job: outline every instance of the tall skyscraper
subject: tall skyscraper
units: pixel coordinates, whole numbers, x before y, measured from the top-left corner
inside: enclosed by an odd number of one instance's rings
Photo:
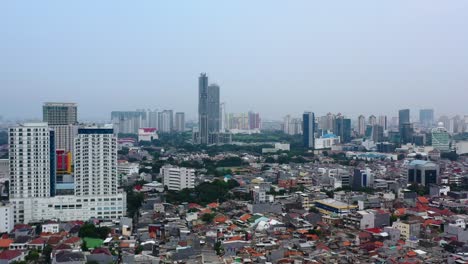
[[[335,126],[334,131],[337,136],[339,136],[342,143],[349,143],[351,140],[351,119],[345,118],[344,116],[340,115],[335,119]]]
[[[63,125],[76,124],[78,123],[77,118],[77,105],[74,103],[50,102],[48,102],[43,104],[43,122],[47,122],[49,126],[58,125]]]
[[[220,120],[221,126],[220,128],[221,132],[224,132],[229,129],[228,127],[229,121],[227,119],[226,107],[226,103],[224,102],[220,104],[220,114],[221,122]]]
[[[305,148],[312,148],[312,150],[315,146],[315,139],[314,135],[315,131],[315,118],[314,113],[310,112],[304,112],[303,117],[303,144]]]
[[[401,109],[403,110],[399,110],[399,129],[401,141],[402,144],[410,143],[412,142],[413,128],[410,122],[410,110],[408,109]]]
[[[150,128],[159,128],[158,125],[158,111],[156,110],[153,111],[149,110],[147,112],[147,127]]]
[[[208,78],[206,73],[202,73],[199,78],[199,96],[198,113],[199,123],[198,121],[199,143],[202,144],[208,144],[209,133],[208,126]]]
[[[403,110],[399,110],[399,117],[398,115],[399,122],[399,126],[403,125],[401,124],[406,124],[410,123],[410,110],[408,109],[401,109]]]
[[[199,102],[198,112],[199,122],[198,133],[195,138],[199,144],[211,144],[213,140],[218,142],[220,138],[224,138],[217,135],[210,135],[213,134],[219,134],[221,129],[220,102],[220,87],[216,84],[208,85],[208,78],[205,73],[202,73],[199,78]]]
[[[384,131],[388,130],[388,126],[387,117],[386,115],[380,115],[378,119],[378,125],[380,125],[383,129]]]
[[[79,128],[78,135],[75,141],[75,196],[97,196],[116,195],[118,186],[117,165],[117,139],[113,132],[113,128],[104,128],[91,127],[87,128]]]
[[[184,132],[185,130],[185,113],[181,112],[176,112],[175,117],[175,130],[178,132]]]
[[[369,119],[368,124],[372,126],[377,124],[377,120],[376,116],[372,115],[369,117]]]
[[[357,130],[358,128],[358,134],[361,136],[365,135],[366,128],[365,117],[362,115],[361,114],[358,118],[358,125]]]
[[[260,129],[261,123],[261,121],[259,113],[255,113],[249,110],[248,115],[249,129],[252,130]]]
[[[419,120],[421,124],[424,128],[430,128],[433,126],[434,122],[434,110],[432,109],[421,109],[419,113]]]
[[[162,110],[164,111],[158,113],[158,127],[159,131],[165,133],[169,133],[173,131],[174,129],[173,114],[173,110]]]
[[[372,139],[375,143],[380,142],[382,142],[384,138],[384,130],[382,126],[377,124],[372,126]]]
[[[209,133],[219,133],[220,131],[221,126],[220,109],[220,87],[216,84],[210,84],[208,87],[208,129]]]

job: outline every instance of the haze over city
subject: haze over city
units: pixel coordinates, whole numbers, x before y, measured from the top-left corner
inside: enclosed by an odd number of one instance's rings
[[[46,1],[28,2],[12,1],[0,3],[0,35],[0,85],[3,99],[0,105],[0,114],[7,118],[41,118],[40,111],[43,101],[69,101],[79,103],[80,118],[84,120],[107,120],[111,110],[134,110],[138,108],[164,109],[170,107],[187,113],[187,118],[195,120],[197,115],[197,78],[201,72],[207,72],[211,81],[221,86],[221,99],[229,112],[259,111],[265,119],[280,119],[287,113],[299,115],[306,109],[321,114],[342,112],[350,116],[373,113],[397,116],[398,109],[435,108],[436,115],[465,113],[468,77],[468,36],[468,1],[398,1],[382,2],[369,0],[340,2],[296,1],[288,3],[281,1],[240,1],[230,2],[208,1],[167,2],[149,1],[130,2],[98,1],[60,2]]]

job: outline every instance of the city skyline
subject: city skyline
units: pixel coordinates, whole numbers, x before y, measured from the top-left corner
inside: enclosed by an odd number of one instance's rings
[[[6,99],[0,106],[0,114],[6,118],[41,118],[36,112],[42,101],[70,101],[78,103],[83,111],[79,114],[86,120],[107,120],[107,113],[113,110],[130,110],[141,108],[177,109],[188,114],[186,119],[196,119],[197,103],[190,99],[197,95],[197,87],[193,81],[200,72],[208,72],[223,89],[222,101],[227,103],[231,112],[257,111],[268,119],[281,119],[284,109],[299,115],[306,109],[311,109],[318,115],[330,112],[342,112],[355,117],[374,108],[389,116],[399,109],[408,108],[412,109],[435,108],[437,114],[465,114],[463,99],[466,95],[467,71],[466,29],[468,23],[465,18],[468,5],[465,1],[450,1],[450,3],[393,1],[389,4],[366,1],[359,3],[341,3],[341,9],[330,3],[297,2],[286,7],[282,4],[267,2],[240,2],[225,4],[209,1],[201,3],[172,3],[162,4],[147,2],[137,5],[82,1],[71,8],[66,3],[42,4],[13,2],[1,4],[0,23],[10,26],[0,28],[4,38],[0,46],[0,86]],[[110,94],[116,94],[111,100],[101,100]],[[358,105],[350,97],[367,103]],[[207,16],[203,10],[214,10]]]

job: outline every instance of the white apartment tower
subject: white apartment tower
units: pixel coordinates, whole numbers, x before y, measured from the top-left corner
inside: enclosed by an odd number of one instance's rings
[[[9,129],[9,136],[10,140],[9,144],[10,170],[10,199],[21,198],[29,198],[50,197],[52,186],[55,180],[54,169],[53,165],[51,169],[51,161],[54,162],[55,150],[51,150],[51,132],[48,127],[47,123],[26,123]]]
[[[90,127],[88,128],[80,128],[75,139],[75,161],[74,165],[75,179],[75,196],[116,195],[118,186],[117,163],[117,139],[113,132],[113,128],[104,128]]]
[[[164,186],[167,186],[169,190],[179,191],[186,188],[190,189],[195,187],[195,170],[193,169],[168,165],[166,165],[160,168],[160,173],[163,177],[163,182]]]

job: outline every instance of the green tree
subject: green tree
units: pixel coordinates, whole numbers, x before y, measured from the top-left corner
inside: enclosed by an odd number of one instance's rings
[[[206,213],[202,215],[201,220],[205,222],[206,223],[212,223],[215,217],[215,214],[212,214]]]
[[[42,253],[43,257],[44,256],[46,263],[51,263],[51,254],[53,249],[50,245],[46,245],[43,250]]]
[[[33,263],[37,262],[37,261],[40,257],[40,255],[38,251],[34,250],[30,250],[28,254],[25,258],[26,261],[29,262],[33,262]]]
[[[81,246],[81,250],[84,252],[89,250],[87,246],[87,244],[85,240],[83,240],[83,242]]]

